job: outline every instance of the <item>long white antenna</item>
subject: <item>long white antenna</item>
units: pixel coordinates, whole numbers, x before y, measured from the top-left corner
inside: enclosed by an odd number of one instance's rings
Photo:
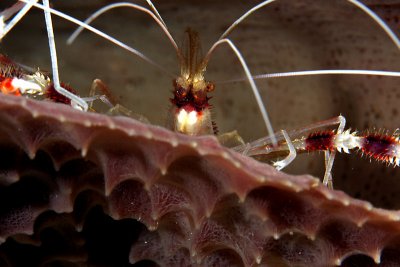
[[[386,33],[392,40],[397,47],[399,50],[400,48],[400,41],[399,39],[384,21],[370,9],[362,3],[360,1],[354,0],[346,0],[349,2],[357,6],[358,7],[372,18]]]
[[[264,105],[258,89],[253,79],[249,69],[243,57],[237,47],[233,44],[231,40],[224,38],[225,39],[218,40],[210,49],[207,54],[203,63],[205,67],[209,60],[211,55],[216,48],[220,45],[224,43],[228,44],[235,54],[239,60],[246,75],[248,82],[249,82],[258,105],[263,118],[265,124],[274,147],[277,143],[277,141],[267,112]]]
[[[375,21],[385,32],[391,39],[396,46],[400,49],[400,41],[398,37],[396,35],[384,21],[374,12],[365,5],[359,1],[357,0],[346,0],[350,3],[356,6],[363,11]],[[227,37],[237,26],[240,23],[248,17],[253,13],[259,9],[277,0],[266,0],[257,5],[249,10],[240,17],[221,35],[219,39],[222,39]]]
[[[146,0],[146,1],[150,7],[153,11],[154,13],[163,24],[167,29],[167,26],[163,19],[162,18],[160,14],[154,5],[151,1],[152,0]]]
[[[340,74],[349,75],[364,75],[385,76],[400,77],[399,72],[388,71],[366,70],[310,70],[308,71],[299,71],[276,73],[265,74],[257,75],[253,76],[253,79],[263,79],[281,77],[315,75]],[[391,39],[398,49],[400,49],[400,41],[399,39],[384,21],[371,10],[366,6],[362,3],[356,0],[346,0],[350,3],[358,7],[374,20],[385,32]],[[226,37],[236,26],[250,15],[257,10],[274,1],[275,0],[269,0],[261,3],[251,9],[244,14],[238,19],[222,34],[220,38]],[[234,80],[224,81],[219,83],[235,82],[238,81],[244,81],[247,79],[236,79]]]
[[[360,75],[358,74],[367,75],[394,76],[398,77],[398,72],[369,71],[357,70],[322,70],[318,71],[292,72],[284,73],[266,74],[254,76],[251,78],[257,79],[292,76],[309,75],[334,74],[353,74]],[[397,47],[400,50],[400,43],[399,39],[382,19],[378,16],[371,10],[363,4],[356,0],[346,0],[354,5],[355,5],[370,16],[385,32],[391,39]],[[253,13],[259,9],[275,1],[276,0],[266,0],[257,5],[249,10],[240,17],[220,36],[219,40],[221,40],[230,34],[237,26],[241,22]],[[210,54],[211,50],[208,52]],[[249,77],[246,78],[249,79]]]
[[[51,15],[48,9],[45,9],[44,11],[49,44],[52,68],[53,80],[55,90],[60,94],[70,99],[73,107],[82,109],[84,111],[88,111],[88,104],[82,99],[76,95],[61,87],[59,78],[58,67],[57,56],[53,29]],[[43,4],[49,9],[49,0],[43,0]]]
[[[385,76],[396,77],[400,77],[400,72],[390,71],[367,70],[348,70],[341,69],[337,70],[319,70],[299,71],[279,73],[264,74],[258,75],[253,76],[253,79],[259,79],[272,78],[283,77],[298,76],[321,75],[362,75]]]
[[[2,16],[4,20],[5,21],[9,19],[11,17],[16,13],[22,9],[26,4],[21,2],[17,2],[10,7],[4,9],[0,12],[0,16]]]
[[[42,5],[38,3],[34,3],[33,6],[43,10],[47,10],[51,13],[64,19],[65,19],[90,31],[115,44],[120,47],[134,54],[143,60],[154,66],[168,75],[172,77],[177,77],[173,74],[150,59],[142,53],[135,49],[112,37],[102,32],[95,28],[80,21],[73,17],[53,9]],[[23,2],[27,2],[30,0],[18,0]]]
[[[108,11],[115,8],[122,7],[127,7],[135,9],[145,13],[151,16],[161,28],[165,33],[174,47],[179,57],[180,55],[180,51],[175,41],[165,25],[165,24],[158,13],[153,4],[150,5],[153,6],[155,11],[157,12],[156,15],[152,12],[146,8],[143,7],[132,3],[124,2],[120,2],[122,3],[115,3],[105,6],[94,13],[87,18],[84,22],[85,24],[89,24],[98,17]],[[67,43],[67,44],[71,44],[77,37],[82,31],[84,28],[81,26],[75,30],[72,35],[68,38]]]
[[[4,21],[8,20],[11,16],[17,12],[19,12],[13,17],[14,18],[3,27],[5,28],[0,29],[0,41],[25,15],[38,0],[32,0],[25,3],[19,2],[14,4],[14,5],[1,12],[0,19],[4,25]]]
[[[219,40],[220,40],[227,37],[232,31],[232,30],[236,28],[239,23],[240,23],[253,13],[259,9],[277,0],[266,0],[255,6],[249,10],[240,17],[235,21],[231,25],[220,37]]]
[[[272,73],[256,75],[252,76],[253,80],[262,79],[276,78],[287,77],[307,76],[320,75],[364,75],[379,76],[400,77],[400,72],[392,71],[367,70],[359,70],[337,69],[332,70],[317,70],[295,71],[288,72]],[[246,81],[248,78],[243,78],[239,79],[234,79],[225,81],[217,82],[215,83],[219,84],[235,82],[239,82]]]

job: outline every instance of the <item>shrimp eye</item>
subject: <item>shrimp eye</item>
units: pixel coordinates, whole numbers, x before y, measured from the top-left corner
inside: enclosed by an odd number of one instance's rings
[[[175,94],[178,99],[182,99],[186,97],[187,95],[187,90],[186,90],[182,87],[178,87],[175,92]]]
[[[203,105],[206,100],[206,96],[207,96],[205,92],[201,91],[198,92],[193,95],[194,101],[197,105]]]
[[[215,87],[216,86],[212,83],[208,83],[206,87],[206,91],[209,92],[210,92],[214,91]]]

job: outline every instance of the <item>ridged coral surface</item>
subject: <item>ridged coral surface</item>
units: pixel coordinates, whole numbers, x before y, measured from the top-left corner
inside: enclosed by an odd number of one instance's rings
[[[400,266],[400,213],[374,208],[369,203],[351,198],[342,192],[327,189],[316,179],[310,176],[291,176],[220,146],[214,137],[190,137],[177,134],[159,127],[142,124],[129,118],[112,117],[75,111],[68,106],[3,95],[0,99],[0,239],[0,266],[126,266],[130,264],[137,266],[372,266]]]

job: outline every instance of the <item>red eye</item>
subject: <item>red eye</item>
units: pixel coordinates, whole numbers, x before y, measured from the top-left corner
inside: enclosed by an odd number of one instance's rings
[[[176,89],[175,94],[177,98],[181,99],[186,97],[187,96],[187,92],[184,88],[180,87]]]
[[[215,87],[216,86],[212,83],[208,83],[206,87],[206,91],[209,92],[210,92],[214,91]]]
[[[196,105],[203,105],[205,103],[206,99],[206,93],[204,91],[200,91],[198,92],[193,95],[194,101]]]

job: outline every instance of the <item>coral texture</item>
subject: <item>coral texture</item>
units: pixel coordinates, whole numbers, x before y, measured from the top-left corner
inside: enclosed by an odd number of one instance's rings
[[[221,147],[214,137],[189,137],[171,132],[159,127],[142,124],[130,119],[79,112],[63,105],[3,95],[0,101],[0,144],[1,148],[0,177],[0,266],[125,266],[129,263],[142,266],[372,266],[379,263],[383,266],[397,266],[400,262],[400,213],[374,208],[369,203],[354,199],[341,192],[328,190],[316,179],[310,176],[291,176],[275,170],[271,167]]]

